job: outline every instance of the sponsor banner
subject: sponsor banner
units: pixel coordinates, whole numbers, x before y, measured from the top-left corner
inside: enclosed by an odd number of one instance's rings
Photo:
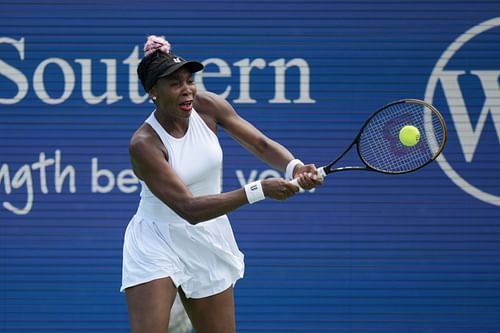
[[[383,104],[403,98],[420,98],[438,107],[448,126],[448,144],[438,160],[417,173],[396,176],[350,171],[330,176],[321,188],[301,192],[286,202],[267,200],[239,209],[229,215],[239,245],[245,254],[246,275],[235,287],[238,329],[247,332],[379,331],[492,332],[500,331],[500,265],[500,14],[499,2],[404,1],[252,1],[187,3],[179,1],[134,3],[110,0],[89,4],[63,0],[56,3],[0,3],[0,332],[64,331],[99,332],[129,331],[126,302],[119,290],[121,281],[121,248],[124,231],[137,206],[141,187],[131,168],[128,153],[128,139],[154,109],[136,76],[136,67],[143,55],[142,46],[149,34],[165,35],[177,55],[202,62],[206,69],[195,76],[198,90],[209,90],[226,98],[239,114],[305,162],[323,165],[349,145],[366,118]],[[219,128],[218,134],[224,153],[223,191],[230,191],[258,179],[283,176],[283,171],[266,166]],[[346,162],[357,160],[353,154]]]

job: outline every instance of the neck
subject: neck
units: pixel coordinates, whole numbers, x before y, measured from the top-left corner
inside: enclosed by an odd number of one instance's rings
[[[179,138],[183,137],[186,133],[188,129],[189,125],[189,117],[186,118],[174,117],[168,114],[157,109],[155,112],[155,117],[160,124],[166,131],[169,134],[174,137]]]

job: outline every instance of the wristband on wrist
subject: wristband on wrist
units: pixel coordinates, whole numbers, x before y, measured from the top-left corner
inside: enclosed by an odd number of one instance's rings
[[[263,190],[261,181],[259,180],[245,185],[244,188],[247,199],[250,204],[252,204],[258,201],[264,200],[265,196]]]
[[[301,160],[297,159],[292,159],[287,165],[286,169],[285,178],[290,180],[293,179],[293,172],[296,166],[299,165],[304,165],[304,164]]]

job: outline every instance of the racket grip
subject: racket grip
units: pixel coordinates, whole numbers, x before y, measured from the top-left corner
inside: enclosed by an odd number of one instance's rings
[[[293,179],[289,182],[295,186],[299,187],[300,189],[301,187],[298,183],[298,179],[296,178],[294,179]]]
[[[316,173],[319,177],[323,178],[327,175],[325,171],[324,172],[324,167],[321,167],[317,169],[317,173]],[[300,185],[298,184],[298,180],[299,179],[295,178],[294,179],[290,181],[290,183],[302,189]],[[313,173],[309,173],[309,176],[313,175],[311,174]]]
[[[317,169],[317,175],[322,178],[324,178],[328,175],[327,174],[325,171],[325,167],[321,167]]]

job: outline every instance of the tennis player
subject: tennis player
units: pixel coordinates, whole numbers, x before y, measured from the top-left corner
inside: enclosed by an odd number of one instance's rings
[[[284,147],[266,136],[238,115],[229,103],[217,95],[207,92],[197,94],[193,73],[203,69],[203,65],[195,61],[188,61],[172,53],[168,42],[163,37],[149,36],[144,48],[145,54],[138,67],[138,74],[144,88],[149,94],[156,108],[131,138],[129,148],[133,169],[142,184],[141,199],[136,213],[130,221],[125,233],[123,252],[123,273],[121,290],[126,293],[132,333],[165,333],[168,329],[170,310],[178,291],[196,332],[234,333],[235,327],[233,286],[244,274],[243,254],[239,251],[226,213],[244,205],[268,198],[283,200],[293,196],[299,189],[286,179],[276,178],[253,182],[233,191],[221,193],[222,152],[216,133],[220,126],[245,148],[272,167],[286,172],[287,179],[298,178],[301,188],[310,189],[321,184],[313,164],[305,165],[297,159]]]

